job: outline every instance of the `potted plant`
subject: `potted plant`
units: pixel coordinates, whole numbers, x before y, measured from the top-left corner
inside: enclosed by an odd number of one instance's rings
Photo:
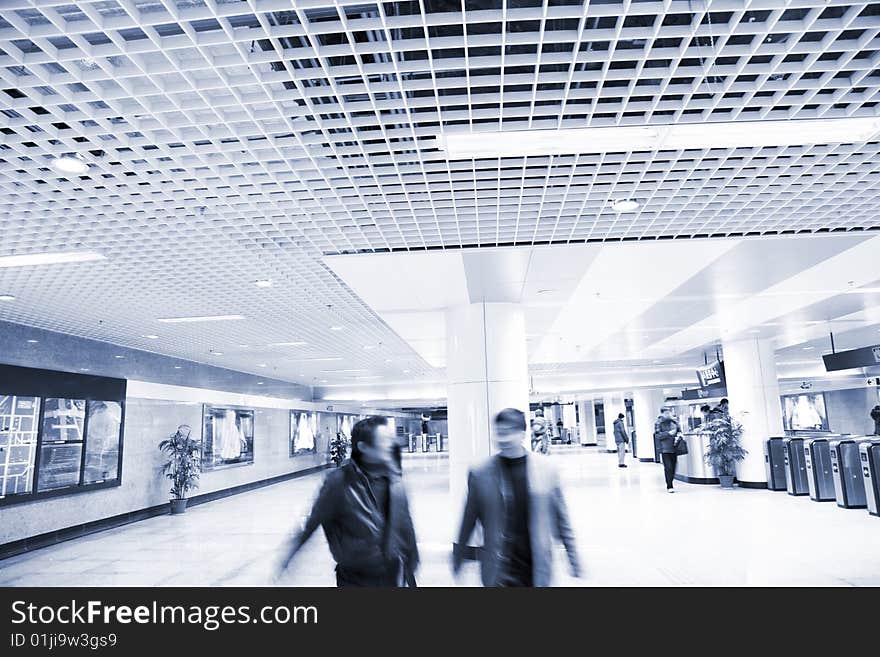
[[[747,451],[742,447],[741,440],[743,432],[742,424],[730,415],[725,413],[717,415],[707,422],[701,432],[709,436],[709,446],[705,456],[706,463],[713,467],[719,479],[722,488],[733,488],[736,464],[745,458]]]
[[[187,425],[181,425],[174,434],[159,443],[159,449],[168,457],[163,468],[164,475],[172,481],[170,506],[172,514],[179,514],[185,512],[187,500],[186,496],[187,492],[198,487],[200,471],[200,447],[199,442],[191,438],[191,428]]]
[[[331,461],[338,467],[346,460],[349,448],[349,439],[342,433],[337,431],[335,438],[331,439],[329,444],[330,456]]]

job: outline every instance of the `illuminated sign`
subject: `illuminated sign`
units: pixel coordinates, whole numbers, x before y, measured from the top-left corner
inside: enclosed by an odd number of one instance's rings
[[[701,388],[725,385],[724,367],[722,361],[717,361],[696,370],[696,371]]]

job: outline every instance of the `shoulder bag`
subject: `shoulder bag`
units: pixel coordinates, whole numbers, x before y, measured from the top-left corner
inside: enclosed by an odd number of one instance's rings
[[[688,448],[687,443],[682,435],[677,436],[674,445],[676,455],[684,455],[688,454]]]

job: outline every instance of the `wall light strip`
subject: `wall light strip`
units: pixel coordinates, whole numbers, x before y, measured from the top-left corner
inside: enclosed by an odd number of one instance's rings
[[[159,318],[157,321],[164,323],[185,323],[202,322],[243,320],[245,317],[241,315],[218,315],[216,316],[201,316],[183,317]]]
[[[836,119],[714,122],[637,127],[622,127],[459,133],[448,134],[437,138],[438,146],[451,158],[517,157],[539,155],[636,151],[804,145],[809,144],[864,142],[880,133],[880,118],[843,118]]]
[[[45,253],[4,256],[0,257],[0,268],[4,268],[26,266],[33,266],[85,262],[103,260],[107,259],[104,255],[94,252],[55,252],[53,253]]]

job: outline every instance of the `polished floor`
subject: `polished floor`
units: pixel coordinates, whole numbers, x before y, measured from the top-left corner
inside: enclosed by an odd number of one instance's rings
[[[665,493],[660,465],[630,462],[628,469],[616,468],[616,457],[593,448],[557,448],[550,457],[559,469],[586,573],[578,581],[567,575],[563,552],[557,556],[557,584],[563,586],[716,585],[880,585],[880,520],[863,510],[844,510],[831,503],[818,503],[784,493],[676,483],[677,494]],[[269,585],[281,546],[307,510],[321,478],[315,475],[194,507],[182,516],[163,516],[0,561],[0,585],[22,586],[147,585]],[[449,571],[450,544],[458,510],[450,509],[447,502],[448,460],[442,454],[407,455],[405,471],[423,562],[418,577],[420,586],[477,585],[477,566],[470,564],[456,582]],[[322,586],[334,584],[332,564],[323,536],[318,531],[277,584]]]

